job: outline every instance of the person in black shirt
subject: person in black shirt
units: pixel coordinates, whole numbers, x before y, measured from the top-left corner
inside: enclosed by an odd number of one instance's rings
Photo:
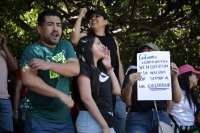
[[[152,101],[138,101],[137,98],[137,82],[141,77],[141,73],[137,72],[135,68],[131,69],[129,67],[129,70],[125,76],[124,82],[122,88],[123,88],[121,98],[122,96],[122,100],[127,104],[131,104],[131,108],[129,114],[127,115],[126,128],[126,132],[135,133],[141,132],[142,133],[157,133],[158,131],[158,120],[155,109],[154,102]],[[177,103],[181,100],[181,95],[182,95],[180,87],[178,82],[178,78],[177,77],[179,72],[177,67],[175,63],[171,63],[171,67],[172,67],[171,71],[172,81],[172,100]],[[166,111],[167,107],[167,101],[161,100],[157,100],[156,102],[158,110],[158,114],[160,118],[160,120],[170,125],[170,120],[168,115]],[[158,51],[160,50],[156,44],[150,43],[145,43],[147,44],[140,45],[137,52],[145,52]]]
[[[78,116],[76,122],[76,126],[77,132],[86,133],[94,133],[98,132],[109,133],[115,133],[113,128],[115,120],[113,116],[112,98],[112,94],[115,95],[119,95],[121,94],[119,82],[118,81],[113,70],[114,70],[111,64],[110,52],[107,47],[104,46],[97,37],[91,35],[83,37],[79,40],[77,49],[77,53],[80,63],[80,73],[77,79],[77,83],[82,103],[81,104],[81,108]]]
[[[114,69],[114,72],[121,86],[124,78],[124,74],[122,64],[120,58],[119,47],[117,42],[113,37],[110,32],[108,26],[108,18],[107,14],[103,10],[99,8],[95,10],[89,10],[88,12],[86,8],[81,8],[80,11],[79,15],[73,28],[73,30],[70,39],[73,45],[77,47],[78,41],[79,39],[84,36],[89,35],[93,35],[97,37],[101,42],[104,46],[108,47],[110,51],[111,60],[111,64]],[[126,116],[125,103],[123,102],[122,101],[120,96],[114,96],[113,94],[113,101],[114,115],[117,119],[117,121],[114,128],[117,133],[124,133],[125,129]],[[90,30],[87,34],[85,33],[81,33],[80,29],[82,20],[85,16],[89,20]]]

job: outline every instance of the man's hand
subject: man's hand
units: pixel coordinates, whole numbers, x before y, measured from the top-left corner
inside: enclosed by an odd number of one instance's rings
[[[30,67],[36,70],[49,70],[50,66],[50,63],[41,59],[33,58],[35,59],[32,59],[29,63],[29,67]]]
[[[70,97],[67,95],[63,93],[61,93],[61,96],[60,94],[59,98],[63,103],[67,105],[67,108],[72,108],[74,106],[74,102],[71,97]]]

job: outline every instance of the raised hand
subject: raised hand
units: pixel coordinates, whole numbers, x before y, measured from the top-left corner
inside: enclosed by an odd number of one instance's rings
[[[179,70],[175,63],[171,63],[171,76],[173,77],[177,77],[179,73]]]
[[[107,47],[105,47],[104,50],[104,57],[102,61],[102,62],[106,69],[107,68],[111,66],[111,60],[110,53],[110,49],[109,51]]]
[[[87,13],[87,9],[85,8],[80,8],[79,16],[83,18],[84,18],[86,13]]]

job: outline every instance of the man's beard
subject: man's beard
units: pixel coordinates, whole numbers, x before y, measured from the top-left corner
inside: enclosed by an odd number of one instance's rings
[[[59,37],[58,41],[52,41],[51,39],[47,38],[44,37],[43,39],[45,43],[46,43],[53,46],[57,44],[59,42],[60,38]]]

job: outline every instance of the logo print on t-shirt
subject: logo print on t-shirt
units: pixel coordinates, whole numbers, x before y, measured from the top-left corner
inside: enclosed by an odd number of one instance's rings
[[[47,62],[58,62],[56,63],[60,62],[58,63],[64,63],[62,64],[66,63],[66,59],[64,55],[65,51],[63,50],[62,52],[58,53],[54,56],[53,57],[51,56],[47,56],[46,58]],[[56,78],[60,76],[61,75],[50,70],[49,71],[49,75],[51,79],[54,78]]]
[[[108,76],[102,72],[100,72],[99,76],[99,80],[100,82],[104,82],[110,77]]]

